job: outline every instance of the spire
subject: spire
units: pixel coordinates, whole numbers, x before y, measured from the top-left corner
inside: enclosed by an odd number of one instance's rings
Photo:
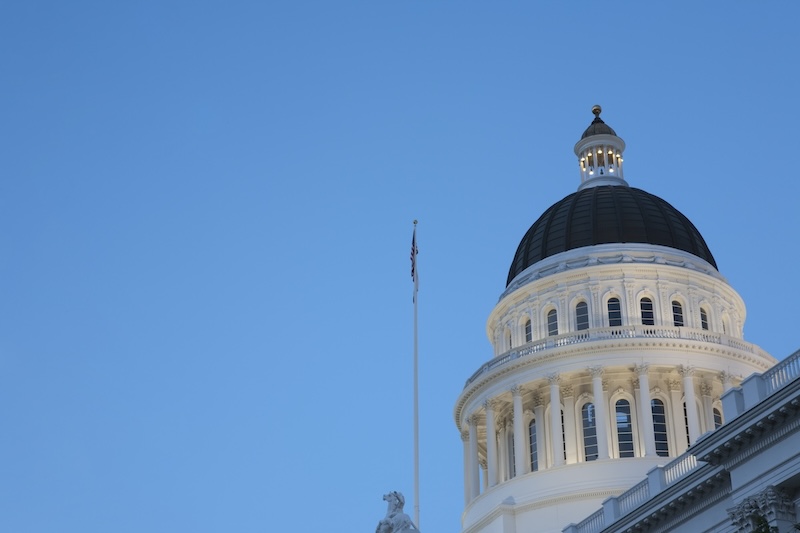
[[[574,150],[580,165],[581,183],[578,190],[599,185],[628,185],[623,178],[622,155],[625,148],[625,143],[600,117],[602,110],[601,105],[595,105],[592,109],[595,118],[583,134],[580,141],[576,144]]]

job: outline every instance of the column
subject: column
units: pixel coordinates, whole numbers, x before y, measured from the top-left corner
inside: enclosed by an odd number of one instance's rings
[[[509,479],[508,463],[507,432],[506,421],[501,419],[498,424],[499,428],[497,432],[498,451],[497,456],[497,471],[498,483],[501,483]]]
[[[694,444],[701,435],[699,420],[699,415],[697,407],[693,376],[694,374],[694,368],[687,366],[680,366],[678,370],[683,379],[683,385],[689,431],[689,440],[690,444]]]
[[[473,499],[480,495],[480,487],[479,464],[478,449],[477,426],[477,415],[471,415],[468,420],[469,450],[469,481],[471,498]]]
[[[704,431],[707,432],[715,429],[714,420],[712,398],[712,386],[706,382],[701,382],[700,385],[701,399],[705,424],[704,425]]]
[[[498,480],[497,475],[497,453],[496,430],[494,416],[494,400],[488,398],[484,403],[486,418],[486,429],[487,455],[486,462],[487,466],[488,486],[492,487],[496,485]]]
[[[560,383],[560,377],[557,373],[547,377],[550,387],[550,398],[551,418],[550,425],[553,462],[553,466],[559,466],[565,464],[563,449],[564,445],[562,431],[561,412],[560,391],[559,387]]]
[[[600,366],[587,368],[592,377],[592,381],[595,413],[596,419],[596,428],[598,447],[598,459],[605,459],[610,457],[609,452],[609,421],[607,405],[603,388],[602,380],[604,369]]]
[[[649,368],[648,364],[636,365],[634,371],[638,375],[639,389],[639,424],[643,438],[645,450],[645,456],[652,457],[658,456],[655,445],[654,427],[652,412],[652,399],[650,393],[650,389],[648,372]]]
[[[544,414],[545,410],[543,401],[540,395],[538,393],[534,395],[534,411],[537,427],[536,437],[537,443],[537,456],[538,466],[540,470],[548,469],[547,458],[547,451],[545,427],[545,416]]]
[[[578,462],[578,455],[577,446],[578,438],[576,434],[578,425],[575,418],[575,412],[574,389],[573,385],[564,385],[561,389],[561,395],[563,399],[564,407],[564,435],[566,447],[566,464],[574,464]]]
[[[682,454],[688,447],[681,394],[681,381],[671,379],[667,381],[670,392],[670,400],[672,411],[671,422],[672,420],[672,429],[674,436],[673,442],[675,443],[674,454],[678,455]]]
[[[469,432],[462,431],[461,435],[463,446],[463,464],[464,486],[464,506],[468,505],[472,497],[471,490],[472,492],[471,473],[470,466],[471,464]]]
[[[513,404],[514,450],[514,455],[515,473],[517,477],[528,473],[530,466],[530,461],[525,461],[526,439],[525,440],[526,433],[524,427],[522,393],[522,387],[516,386],[511,389]]]

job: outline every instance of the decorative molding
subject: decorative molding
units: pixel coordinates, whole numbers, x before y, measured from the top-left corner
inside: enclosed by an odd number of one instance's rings
[[[796,519],[794,502],[790,496],[783,490],[770,485],[758,494],[747,498],[734,507],[727,509],[731,525],[737,528],[737,533],[753,531],[753,520],[760,516],[771,526],[775,527],[778,521],[793,523]]]
[[[547,380],[550,385],[551,386],[555,385],[559,385],[561,383],[561,379],[560,375],[556,373],[557,374],[551,374],[546,377]]]
[[[604,373],[604,367],[600,366],[592,366],[587,368],[587,371],[591,374],[592,378],[593,379],[602,378],[602,377]]]
[[[510,392],[512,393],[512,397],[520,396],[522,395],[524,391],[523,387],[522,387],[518,385],[515,385],[510,388]]]
[[[638,375],[640,376],[647,373],[649,369],[649,363],[643,363],[634,367],[634,372]]]
[[[700,390],[702,395],[705,396],[711,396],[713,388],[712,389],[712,385],[705,381],[700,383]]]
[[[498,402],[495,399],[491,398],[487,398],[482,404],[485,410],[489,411],[490,410],[494,411],[498,406]]]
[[[574,393],[574,387],[572,384],[568,384],[561,387],[561,395],[565,398],[572,397]]]
[[[667,380],[667,383],[669,391],[681,391],[682,387],[682,385],[680,380],[676,380],[670,379],[671,380]]]
[[[461,437],[463,442],[469,442],[469,432],[461,432]]]
[[[691,366],[685,365],[678,365],[677,370],[680,375],[684,378],[691,377],[695,374],[695,368]]]

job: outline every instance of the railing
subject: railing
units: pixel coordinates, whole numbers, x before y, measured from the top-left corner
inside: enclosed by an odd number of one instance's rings
[[[800,376],[800,349],[788,357],[763,374],[763,378],[766,384],[766,394],[771,394],[799,376]]]
[[[594,533],[600,531],[604,528],[604,512],[602,508],[597,511],[576,525],[575,532],[578,533]]]
[[[737,339],[722,334],[682,327],[638,325],[632,325],[591,329],[554,336],[532,342],[518,348],[513,349],[485,363],[466,381],[465,388],[483,374],[524,356],[560,347],[589,342],[627,338],[642,338],[681,339],[705,342],[727,346],[754,354],[765,356],[764,352],[758,347]],[[800,350],[788,359],[794,360],[792,370],[794,376],[800,375]]]
[[[649,485],[649,481],[645,479],[618,497],[618,501],[620,512],[622,515],[626,514],[637,507],[644,502],[650,497]]]
[[[696,457],[689,453],[685,453],[663,467],[666,485],[670,485],[687,474],[695,469],[698,465]]]

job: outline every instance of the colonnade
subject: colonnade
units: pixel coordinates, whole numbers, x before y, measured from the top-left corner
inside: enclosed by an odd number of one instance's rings
[[[657,385],[666,385],[667,390],[651,386],[649,364],[642,364],[634,367],[628,378],[620,379],[620,368],[616,368],[613,384],[604,379],[610,369],[600,366],[588,367],[585,373],[564,375],[552,374],[521,386],[515,385],[500,394],[485,398],[481,405],[465,418],[466,430],[462,432],[464,458],[465,504],[497,484],[531,472],[592,460],[600,460],[620,457],[617,414],[612,405],[621,398],[628,402],[634,455],[648,457],[680,455],[706,431],[714,429],[721,417],[721,411],[715,407],[712,393],[727,390],[732,386],[730,375],[723,372],[716,376],[722,385],[713,386],[707,381],[697,379],[695,368],[677,365],[670,374],[677,373],[681,379],[661,379]],[[593,403],[593,422],[597,448],[596,457],[586,458],[581,442],[585,444],[584,424],[578,407]],[[663,420],[654,421],[653,400],[663,409]],[[526,407],[523,397],[528,391],[532,393]],[[530,431],[530,421],[535,421],[536,433]],[[617,388],[609,393],[609,384]],[[564,431],[552,431],[561,426]],[[659,424],[657,437],[655,424]]]

